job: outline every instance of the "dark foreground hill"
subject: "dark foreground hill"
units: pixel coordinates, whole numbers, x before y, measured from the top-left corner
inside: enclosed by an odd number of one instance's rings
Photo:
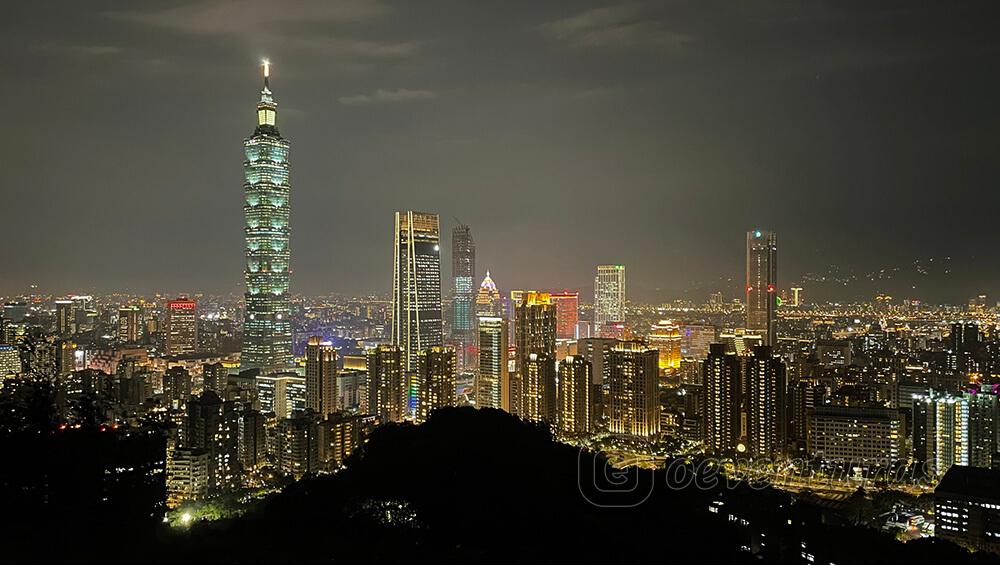
[[[438,411],[423,426],[387,426],[379,429],[339,474],[300,481],[241,518],[193,525],[187,530],[114,523],[90,523],[85,516],[53,516],[46,527],[14,528],[20,534],[4,543],[14,562],[298,563],[307,562],[353,563],[494,562],[547,563],[656,561],[681,563],[802,562],[806,552],[818,563],[933,563],[992,562],[992,556],[974,556],[955,546],[931,540],[901,544],[871,529],[823,527],[814,510],[773,489],[726,483],[707,468],[680,462],[661,472],[638,471],[614,472],[598,456],[552,441],[547,430],[494,410],[451,409]]]

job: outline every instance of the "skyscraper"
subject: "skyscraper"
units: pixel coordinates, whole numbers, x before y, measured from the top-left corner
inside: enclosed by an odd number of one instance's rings
[[[73,304],[73,316],[75,327],[75,331],[80,333],[93,330],[96,324],[97,316],[97,312],[94,308],[94,304],[93,297],[88,295],[75,295],[71,297]]]
[[[995,460],[994,454],[1000,451],[1000,385],[981,385],[977,388],[971,388],[962,394],[968,402],[969,406],[969,465],[979,467],[1000,467],[1000,460]]]
[[[281,137],[276,125],[277,106],[269,88],[269,63],[263,65],[264,83],[257,109],[257,125],[252,136],[244,141],[245,161],[244,201],[246,246],[244,343],[241,358],[241,370],[288,366],[292,360],[292,345],[290,319],[289,272],[289,141]]]
[[[192,378],[189,372],[181,366],[175,366],[170,368],[164,373],[162,386],[163,392],[163,399],[164,403],[171,407],[182,407],[192,394]]]
[[[404,371],[416,371],[418,364],[418,355],[421,350],[442,345],[443,341],[440,260],[440,236],[439,219],[436,214],[410,211],[395,212],[393,282],[392,289],[391,330],[392,342],[403,350]]]
[[[747,231],[746,276],[746,328],[761,335],[765,345],[776,346],[777,265],[776,260],[777,249],[776,234],[759,230]]]
[[[786,385],[786,376],[784,363],[778,358],[773,356],[771,346],[759,346],[754,348],[753,356],[747,360],[747,383],[745,388],[747,396],[747,448],[752,455],[759,457],[776,457],[783,453],[786,441],[785,411]]]
[[[913,395],[913,415],[915,430],[913,443],[915,460],[928,463],[928,469],[940,475],[945,473],[952,465],[966,465],[976,467],[988,467],[997,463],[992,457],[1000,448],[1000,403],[998,397],[999,385],[985,385],[980,387],[974,387],[960,394],[943,393],[931,390],[926,394]]]
[[[705,445],[709,452],[728,454],[736,450],[741,434],[740,409],[741,359],[724,344],[716,343],[710,345],[710,351],[703,367],[703,384],[705,392],[706,404],[704,409],[705,415]]]
[[[497,408],[510,411],[510,384],[508,372],[508,320],[500,316],[478,316],[479,350],[479,372],[476,378],[476,402],[478,407]]]
[[[639,341],[625,341],[618,343],[611,348],[609,357],[610,369],[608,378],[610,410],[609,433],[621,435],[646,438],[658,435],[660,431],[658,385],[658,352]]]
[[[611,322],[624,322],[625,316],[625,267],[621,265],[598,265],[595,280],[594,319],[594,332],[597,337],[607,337],[603,326]]]
[[[452,266],[454,301],[454,315],[452,328],[455,339],[464,343],[471,339],[474,327],[474,313],[473,309],[474,295],[473,289],[475,274],[475,245],[468,225],[461,224],[452,229]]]
[[[306,379],[293,372],[279,372],[266,375],[259,375],[255,378],[261,413],[272,413],[279,419],[291,418],[295,413],[304,411],[306,407]]]
[[[308,339],[306,350],[306,406],[324,419],[338,410],[337,401],[337,354],[336,350],[331,342],[324,342],[320,336],[313,336]]]
[[[431,412],[439,408],[454,406],[456,402],[456,383],[455,379],[456,361],[456,353],[454,349],[449,347],[434,347],[420,352],[418,365],[419,383],[418,405],[416,419],[419,423],[425,421]]]
[[[610,368],[609,360],[610,350],[616,343],[616,340],[605,338],[585,338],[579,340],[577,348],[580,356],[582,356],[592,365],[592,383],[596,385],[603,385],[607,379]]]
[[[477,316],[499,316],[504,315],[501,296],[488,270],[486,275],[480,286],[476,297],[475,306],[475,311]]]
[[[56,375],[64,377],[67,376],[75,370],[75,357],[77,349],[76,343],[69,339],[64,339],[56,342]]]
[[[119,309],[118,316],[117,337],[120,342],[125,343],[137,343],[141,334],[140,319],[140,311],[138,307],[131,306],[125,307]]]
[[[584,357],[577,355],[568,357],[559,363],[557,399],[558,407],[557,419],[559,431],[569,433],[587,433],[591,431],[593,421],[591,396],[592,386],[591,365]]]
[[[563,291],[565,292],[553,293],[550,295],[556,306],[557,327],[556,334],[557,339],[578,339],[577,330],[578,317],[579,293],[577,292]]]
[[[72,300],[65,299],[55,301],[55,316],[56,324],[55,331],[57,335],[62,336],[70,335],[75,332],[74,305]]]
[[[366,384],[368,413],[378,417],[383,422],[398,422],[403,420],[403,392],[404,379],[402,350],[398,346],[390,345],[381,345],[366,351],[367,384]]]
[[[182,297],[168,302],[166,312],[166,351],[168,355],[181,355],[195,352],[197,348],[197,302]]]
[[[652,326],[647,340],[650,346],[658,350],[659,354],[658,365],[660,370],[669,370],[679,368],[682,355],[682,339],[679,327],[670,320],[661,320],[656,324]]]
[[[0,344],[0,379],[21,373],[22,364],[17,346],[8,344]]]
[[[556,410],[555,339],[556,327],[555,307],[549,294],[530,291],[518,294],[522,299],[515,305],[515,324],[516,370],[511,386],[511,408],[514,413],[528,420],[554,422]]]

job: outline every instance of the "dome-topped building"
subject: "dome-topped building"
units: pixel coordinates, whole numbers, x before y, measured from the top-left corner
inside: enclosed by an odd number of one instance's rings
[[[495,283],[491,277],[488,270],[486,275],[480,286],[476,299],[476,316],[498,316],[502,314],[502,303],[500,294]]]

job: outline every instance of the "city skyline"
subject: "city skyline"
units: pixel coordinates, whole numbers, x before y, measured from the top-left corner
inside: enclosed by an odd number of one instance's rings
[[[239,214],[231,208],[238,176],[231,140],[245,133],[247,93],[257,85],[246,69],[264,54],[273,58],[283,82],[284,123],[297,143],[295,234],[296,293],[385,293],[387,234],[377,228],[394,209],[414,208],[462,218],[477,234],[478,262],[511,287],[588,289],[588,273],[596,263],[629,264],[632,295],[639,299],[698,298],[718,289],[739,297],[741,273],[733,267],[741,231],[757,226],[783,234],[782,279],[831,299],[870,295],[874,289],[954,304],[981,292],[995,296],[999,278],[986,219],[998,167],[985,149],[997,128],[989,95],[993,79],[982,72],[996,57],[987,6],[895,8],[892,25],[878,8],[801,6],[782,11],[720,8],[728,17],[709,18],[704,7],[604,6],[590,2],[569,8],[543,2],[507,15],[485,7],[466,7],[432,30],[404,30],[409,7],[373,2],[349,2],[355,9],[290,6],[271,35],[253,35],[263,16],[238,16],[205,1],[174,10],[108,2],[103,10],[59,11],[40,38],[8,26],[4,59],[12,87],[3,94],[19,111],[10,117],[8,197],[10,242],[0,253],[5,270],[0,293],[18,293],[34,283],[53,292],[131,290],[239,291]],[[461,23],[488,15],[505,23],[524,43],[491,65],[495,78],[479,78],[477,59],[456,54],[498,46],[503,38],[463,34]],[[295,44],[282,41],[312,19],[316,28],[344,33],[343,43],[318,41],[307,32]],[[560,219],[540,210],[519,210],[514,204],[528,194],[561,202]],[[830,264],[859,277],[897,267],[905,271],[890,282],[854,282],[829,271]],[[83,158],[62,145],[86,133],[106,147]],[[724,36],[748,41],[747,66],[732,68]],[[609,239],[605,227],[581,228],[569,219],[594,212],[618,228]],[[165,218],[180,218],[170,238],[146,238],[153,226],[170,225]],[[28,227],[42,216],[53,237],[38,240]],[[87,230],[86,247],[68,252],[64,243]],[[949,256],[954,266],[923,276],[932,257],[939,265]],[[842,35],[853,40],[829,51],[821,39]],[[538,61],[515,71],[523,49],[531,49]],[[73,91],[73,104],[37,93]],[[60,121],[62,135],[49,137],[48,114]],[[631,42],[609,46],[607,36],[624,32]],[[710,209],[719,223],[693,222]],[[115,249],[94,262],[92,249]],[[805,276],[849,281],[810,283]],[[179,119],[163,119],[180,105]],[[381,31],[358,31],[356,22]],[[964,104],[947,103],[958,92]],[[614,186],[616,199],[601,199]]]
[[[11,64],[6,99],[4,244],[0,246],[0,448],[11,462],[0,467],[0,538],[12,562],[91,562],[131,554],[152,562],[299,562],[324,556],[337,562],[480,561],[729,563],[1000,563],[1000,266],[988,212],[1000,166],[990,150],[1000,123],[992,103],[1000,45],[984,4],[928,5],[895,0],[849,5],[800,2],[633,1],[406,3],[396,0],[99,1],[43,12],[28,3],[0,23],[0,60]]]

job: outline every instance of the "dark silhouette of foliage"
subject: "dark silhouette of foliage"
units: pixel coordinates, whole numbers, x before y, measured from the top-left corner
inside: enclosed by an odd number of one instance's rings
[[[340,473],[302,480],[238,518],[193,524],[189,529],[133,524],[77,524],[59,531],[63,544],[40,543],[42,529],[7,542],[12,552],[25,551],[35,560],[89,562],[106,560],[109,553],[149,562],[223,562],[227,563],[300,562],[367,563],[431,562],[620,563],[643,562],[706,563],[802,563],[803,542],[819,563],[932,563],[997,562],[993,556],[973,555],[951,544],[936,542],[901,544],[885,534],[868,528],[826,526],[815,506],[768,487],[725,480],[715,468],[695,459],[669,461],[665,471],[611,470],[603,457],[552,441],[548,428],[524,422],[501,411],[459,408],[436,411],[424,425],[387,425],[376,430]]]

